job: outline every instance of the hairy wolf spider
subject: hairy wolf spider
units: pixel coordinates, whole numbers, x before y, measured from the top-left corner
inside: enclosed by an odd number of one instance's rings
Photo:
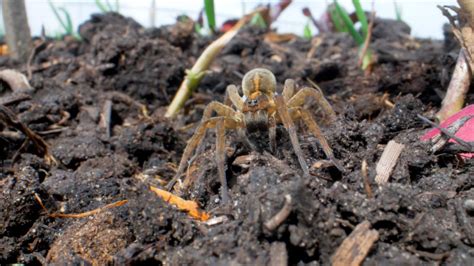
[[[253,147],[246,135],[257,131],[268,131],[270,148],[273,153],[276,149],[276,125],[281,122],[288,132],[296,156],[305,175],[309,175],[309,169],[300,146],[294,123],[293,121],[301,119],[312,133],[318,140],[325,154],[339,170],[343,171],[343,169],[334,157],[333,152],[317,124],[308,110],[302,108],[308,96],[314,98],[332,122],[337,118],[335,113],[320,91],[310,87],[304,87],[295,94],[295,82],[290,79],[286,79],[282,95],[276,94],[276,78],[271,71],[261,68],[257,68],[248,72],[243,78],[242,83],[243,97],[240,96],[235,85],[228,85],[227,90],[227,95],[236,109],[216,101],[209,103],[205,109],[200,124],[184,150],[176,175],[168,184],[168,189],[172,188],[180,176],[188,165],[188,161],[205,136],[207,129],[216,128],[216,158],[222,193],[222,202],[228,202],[227,182],[225,175],[225,130],[230,129],[236,129],[247,146]],[[212,116],[214,111],[218,116]]]

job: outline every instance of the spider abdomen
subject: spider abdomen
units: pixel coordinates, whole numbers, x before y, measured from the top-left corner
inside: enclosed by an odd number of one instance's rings
[[[268,114],[266,110],[257,110],[253,112],[246,112],[244,115],[245,122],[248,134],[249,133],[250,133],[258,131],[267,131],[268,129]]]

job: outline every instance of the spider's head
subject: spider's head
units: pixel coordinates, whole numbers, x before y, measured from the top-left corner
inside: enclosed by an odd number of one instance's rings
[[[276,79],[273,73],[267,69],[257,68],[248,72],[244,77],[242,81],[242,87],[245,98],[244,106],[242,111],[244,115],[246,125],[249,132],[267,129],[268,127],[268,116],[274,112],[275,106],[273,98],[276,88]]]

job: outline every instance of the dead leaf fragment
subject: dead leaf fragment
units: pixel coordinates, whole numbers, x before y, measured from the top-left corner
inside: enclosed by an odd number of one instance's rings
[[[179,209],[185,211],[192,217],[196,219],[201,221],[205,221],[209,220],[210,215],[204,211],[200,210],[196,202],[190,200],[186,200],[167,191],[158,188],[150,185],[150,189],[154,192],[165,201],[175,206]]]

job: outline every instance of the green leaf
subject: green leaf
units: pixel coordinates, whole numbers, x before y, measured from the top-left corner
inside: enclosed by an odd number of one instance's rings
[[[328,9],[330,15],[331,21],[333,25],[336,30],[336,32],[347,32],[347,30],[344,25],[341,18],[338,13],[336,9],[334,4],[333,4],[329,6]]]
[[[359,21],[361,24],[361,30],[363,34],[364,39],[365,38],[367,37],[368,29],[368,23],[367,18],[365,14],[365,12],[362,7],[359,0],[353,0],[353,4],[355,8],[357,17]]]
[[[109,11],[106,5],[103,4],[101,0],[95,0],[96,5],[101,11],[101,12],[105,13],[109,12]]]
[[[396,18],[397,21],[402,21],[402,8],[400,4],[395,1],[392,3],[394,3]]]
[[[311,39],[313,35],[312,34],[311,27],[310,29],[310,24],[311,23],[307,22],[304,28],[303,35],[303,37],[309,40]]]
[[[334,2],[334,3],[338,14],[341,18],[349,33],[353,38],[359,47],[360,46],[364,43],[364,40],[360,34],[355,28],[354,25],[351,20],[348,13],[343,9],[341,7],[336,0]]]
[[[66,22],[64,22],[58,11],[58,10],[55,6],[51,1],[52,0],[48,0],[49,5],[53,12],[56,18],[59,22],[65,31],[67,32],[67,28]]]
[[[108,8],[108,9],[110,12],[114,11],[114,8],[111,4],[109,0],[106,0],[106,4]]]
[[[258,11],[252,18],[250,22],[250,25],[255,26],[257,26],[261,28],[267,28],[267,25],[264,19],[260,13]]]
[[[65,28],[66,34],[71,35],[71,36],[75,34],[74,33],[72,21],[69,13],[65,8],[61,7],[57,9],[60,11],[62,11],[66,19],[66,24],[65,22],[66,27]]]
[[[208,24],[208,25],[212,32],[213,30],[214,32],[216,24],[215,20],[214,1],[212,0],[204,0],[204,6]]]

